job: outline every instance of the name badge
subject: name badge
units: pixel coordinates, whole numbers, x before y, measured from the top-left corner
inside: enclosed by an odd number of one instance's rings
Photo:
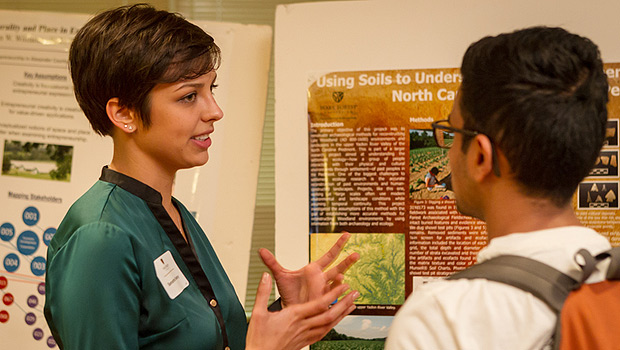
[[[189,284],[187,279],[177,265],[170,251],[169,250],[153,261],[157,277],[165,290],[171,299],[175,299]]]

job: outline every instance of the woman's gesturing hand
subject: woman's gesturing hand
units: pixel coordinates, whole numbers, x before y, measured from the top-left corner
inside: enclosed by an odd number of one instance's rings
[[[270,274],[264,273],[259,285],[246,339],[246,350],[296,350],[318,341],[343,318],[355,309],[354,301],[360,294],[356,291],[350,292],[335,303],[337,299],[349,289],[348,285],[340,283],[322,295],[304,303],[297,303],[277,312],[268,312],[267,306],[272,287],[272,282]]]
[[[289,270],[282,267],[277,261],[271,252],[266,249],[258,250],[263,261],[273,274],[281,297],[282,306],[285,307],[309,301],[322,296],[329,291],[341,285],[344,278],[344,274],[347,269],[359,260],[359,253],[353,253],[343,260],[337,265],[326,271],[324,271],[326,267],[336,260],[350,236],[350,233],[345,232],[331,248],[322,257],[298,270]]]

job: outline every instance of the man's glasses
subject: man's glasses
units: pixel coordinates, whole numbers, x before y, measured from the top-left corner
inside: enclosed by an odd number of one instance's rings
[[[446,119],[432,122],[431,126],[433,130],[433,135],[436,143],[438,147],[446,149],[450,149],[453,144],[455,133],[460,133],[467,136],[473,137],[482,133],[473,130],[461,129],[450,126],[449,120]],[[493,169],[496,176],[500,176],[495,148],[491,140],[492,153]]]
[[[449,120],[445,119],[434,122],[431,124],[435,141],[438,147],[448,149],[452,146],[455,134],[457,132],[467,136],[473,137],[479,134],[479,132],[471,130],[455,128],[449,125]]]

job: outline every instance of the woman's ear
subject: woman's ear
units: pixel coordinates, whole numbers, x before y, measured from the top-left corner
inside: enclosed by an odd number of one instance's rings
[[[486,135],[478,134],[473,139],[469,147],[472,148],[471,152],[470,165],[471,173],[474,179],[479,182],[483,181],[488,176],[494,174],[493,169],[495,159],[493,156],[493,146],[490,139]]]
[[[113,124],[118,128],[124,132],[128,133],[132,133],[136,130],[137,120],[136,116],[133,110],[125,106],[121,105],[118,98],[114,97],[109,100],[106,105],[106,110],[108,117]]]

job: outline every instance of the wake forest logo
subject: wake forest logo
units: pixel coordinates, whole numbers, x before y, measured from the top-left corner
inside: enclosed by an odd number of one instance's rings
[[[332,97],[335,102],[337,103],[341,102],[344,96],[344,92],[340,91],[336,91],[332,93]]]

